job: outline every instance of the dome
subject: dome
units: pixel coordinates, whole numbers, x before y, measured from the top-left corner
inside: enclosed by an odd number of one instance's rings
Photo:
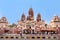
[[[58,21],[59,19],[59,18],[56,14],[53,18],[54,21]]]
[[[7,21],[6,17],[2,17],[1,20],[6,21]]]

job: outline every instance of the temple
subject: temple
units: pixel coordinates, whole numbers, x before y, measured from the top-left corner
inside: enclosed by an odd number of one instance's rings
[[[36,20],[34,20],[34,12],[33,9],[31,8],[28,10],[28,16],[26,18],[24,14],[22,14],[21,19],[20,21],[18,21],[18,25],[17,25],[17,28],[19,28],[21,31],[20,32],[22,32],[23,34],[34,34],[34,33],[41,34],[41,33],[46,33],[46,34],[56,34],[59,33],[59,31],[60,29],[59,28],[60,28],[59,26],[60,26],[60,18],[57,15],[54,16],[53,19],[51,20],[50,24],[46,24],[45,21],[41,17],[40,13],[37,14]],[[22,21],[23,20],[23,21]]]
[[[25,13],[22,13],[21,18],[21,20],[18,20],[17,24],[18,22],[17,26],[11,28],[11,26],[10,28],[7,20],[6,17],[2,17],[0,20],[0,33],[1,31],[0,35],[1,34],[3,33],[4,35],[5,33],[12,34],[21,34],[19,33],[28,34],[44,34],[42,33],[49,34],[60,34],[59,30],[60,32],[60,17],[56,16],[58,15],[53,16],[53,18],[50,23],[51,24],[46,24],[44,20],[42,18],[40,13],[37,14],[36,21],[34,18],[34,12],[32,8],[31,7],[28,11],[28,16],[27,17],[23,14]]]

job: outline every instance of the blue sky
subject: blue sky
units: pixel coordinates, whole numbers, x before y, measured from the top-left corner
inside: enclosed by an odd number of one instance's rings
[[[7,19],[9,23],[15,23],[22,18],[21,17],[21,16],[24,11],[24,13],[27,17],[28,13],[28,11],[30,7],[32,7],[34,11],[34,15],[36,19],[37,14],[40,12],[42,19],[46,21],[45,22],[49,23],[54,15],[57,14],[59,17],[60,15],[60,0],[0,0],[0,18],[3,16],[5,16]]]

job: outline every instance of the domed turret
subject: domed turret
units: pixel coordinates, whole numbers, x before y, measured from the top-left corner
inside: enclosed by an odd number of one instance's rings
[[[40,20],[41,22],[41,16],[39,12],[36,19],[38,23]]]
[[[2,17],[0,20],[0,27],[8,27],[8,22],[6,18],[7,17]]]
[[[21,21],[24,21],[25,19],[25,17],[24,12],[21,17]]]
[[[6,17],[2,17],[1,20],[6,21],[7,21]]]
[[[59,18],[56,14],[53,18],[54,21],[58,21],[59,19]]]

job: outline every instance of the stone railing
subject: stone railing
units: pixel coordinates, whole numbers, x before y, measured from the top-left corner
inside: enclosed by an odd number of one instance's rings
[[[59,40],[60,38],[60,34],[52,35],[46,35],[34,34],[23,34],[21,37],[20,34],[2,34],[4,35],[0,35],[0,39],[14,39],[12,40],[16,39],[25,40],[27,39],[30,40],[34,39],[32,40],[44,40],[42,39],[47,40]]]

